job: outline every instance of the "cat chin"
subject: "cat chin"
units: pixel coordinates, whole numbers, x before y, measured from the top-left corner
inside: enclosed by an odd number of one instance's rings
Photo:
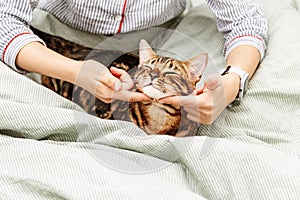
[[[175,96],[175,94],[171,93],[165,93],[161,91],[150,85],[148,86],[142,87],[142,92],[146,95],[153,99],[157,100],[168,97]]]

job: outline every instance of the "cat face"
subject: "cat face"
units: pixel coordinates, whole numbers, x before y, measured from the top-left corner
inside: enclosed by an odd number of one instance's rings
[[[200,80],[203,73],[207,65],[208,58],[207,54],[201,54],[187,61],[180,61],[175,59],[163,57],[156,55],[149,45],[145,40],[141,40],[139,50],[139,54],[140,60],[137,72],[135,73],[134,80],[136,84],[138,90],[150,97],[157,100],[165,97],[172,96],[187,95],[191,93],[194,88],[195,90],[196,83]]]

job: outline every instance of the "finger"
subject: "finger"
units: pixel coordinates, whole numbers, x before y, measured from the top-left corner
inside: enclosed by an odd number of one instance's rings
[[[115,67],[111,67],[110,70],[110,71],[112,74],[114,76],[119,79],[120,79],[120,78],[122,75],[121,69],[119,69]]]
[[[98,82],[95,90],[94,96],[99,99],[107,103],[111,102],[112,100],[113,95],[114,91],[113,90],[102,83],[100,82]]]
[[[201,117],[197,116],[196,116],[189,114],[187,115],[187,119],[188,119],[195,122],[199,122],[200,121],[199,118]]]
[[[199,115],[200,112],[199,105],[194,105],[196,106],[184,106],[184,110],[188,113],[190,113],[192,115]]]
[[[206,79],[204,83],[204,87],[208,89],[213,90],[220,86],[221,86],[222,82],[221,81],[220,75],[218,74],[214,74],[212,75],[211,75]]]
[[[116,91],[118,91],[122,89],[122,85],[120,80],[113,76],[107,68],[107,67],[100,63],[96,61],[92,60],[88,60],[84,62],[83,63],[80,70],[81,71],[79,71],[75,81],[76,83],[77,84],[86,89],[89,91],[93,92],[94,91],[97,84],[97,82],[101,82],[107,86],[108,87]]]
[[[188,96],[179,96],[167,97],[159,100],[158,102],[161,103],[171,104],[177,106],[194,105],[198,104],[197,103],[197,99],[195,95],[190,95]]]
[[[133,81],[129,74],[125,71],[121,69],[119,69],[115,67],[111,67],[110,70],[113,76],[114,76],[120,79],[123,85],[123,89],[129,90],[130,89],[133,87]]]
[[[109,72],[104,75],[105,78],[100,78],[100,81],[110,88],[114,90],[115,91],[121,91],[123,88],[123,86],[120,80],[118,79],[110,73]]]
[[[130,76],[125,70],[119,69],[115,67],[111,67],[110,70],[113,76],[117,77],[118,78],[123,82],[129,82],[131,81],[131,77]]]
[[[101,82],[105,85],[113,90],[118,91],[122,90],[122,85],[120,80],[111,74],[109,70],[104,65],[100,63],[95,61],[91,61],[92,64],[88,64],[93,66],[90,66],[89,65],[90,71],[92,67],[95,68],[95,72],[99,71],[99,74],[96,80]]]
[[[184,111],[185,110],[187,114],[187,118],[193,121],[198,122],[200,121],[200,117],[201,113],[199,109],[193,110],[190,112],[188,112],[185,108],[187,107],[184,107]]]
[[[204,86],[199,87],[201,88],[197,88],[193,91],[193,95],[198,95],[202,93],[203,93],[204,90]]]
[[[187,117],[190,120],[196,122],[200,122],[202,124],[211,124],[213,120],[212,121],[211,115],[204,114],[194,115],[188,114]]]
[[[224,87],[222,83],[221,77],[222,76],[215,74],[207,78],[207,79],[205,82],[205,88],[204,94],[207,94],[202,97],[206,97],[208,99],[206,102],[205,107],[208,109],[214,110],[215,113],[219,113],[220,112],[219,109],[224,110],[222,109],[226,107],[225,104],[226,104],[225,93]]]
[[[114,100],[111,98],[101,98],[100,100],[105,103],[110,103]]]
[[[115,93],[114,94],[113,98],[116,99],[117,99],[130,102],[137,102],[146,101],[148,102],[152,100],[152,99],[147,96],[146,95],[142,93],[129,91],[125,90],[121,90],[123,91]]]

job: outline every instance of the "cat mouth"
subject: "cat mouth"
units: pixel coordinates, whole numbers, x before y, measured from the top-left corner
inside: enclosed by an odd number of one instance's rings
[[[156,88],[152,85],[147,85],[149,86],[145,86],[141,88],[141,89],[143,93],[151,98],[158,100],[164,98],[174,96],[176,95],[172,93],[165,93],[160,90]]]

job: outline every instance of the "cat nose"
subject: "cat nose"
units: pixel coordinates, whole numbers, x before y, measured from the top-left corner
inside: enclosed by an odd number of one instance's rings
[[[159,75],[151,75],[151,80],[153,80],[159,77],[157,76]]]
[[[156,72],[151,72],[150,74],[151,80],[153,80],[159,77],[159,74]]]

